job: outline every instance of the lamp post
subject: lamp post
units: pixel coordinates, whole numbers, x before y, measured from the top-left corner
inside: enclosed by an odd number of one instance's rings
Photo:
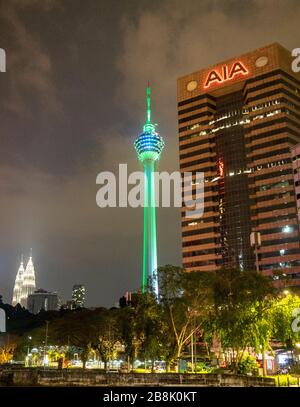
[[[44,368],[45,370],[46,362],[46,354],[47,350],[48,336],[48,329],[49,321],[46,321],[46,327],[45,340],[44,355]]]
[[[194,366],[194,335],[192,332],[191,341],[191,359],[192,369],[192,373],[194,373],[194,369],[195,371]]]
[[[28,341],[27,354],[27,358],[29,356],[30,342],[32,339],[32,337],[30,336],[28,336]]]

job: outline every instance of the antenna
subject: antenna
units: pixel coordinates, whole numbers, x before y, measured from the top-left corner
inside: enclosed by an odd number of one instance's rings
[[[146,91],[147,99],[147,124],[150,124],[151,122],[151,90],[149,80],[148,82]]]

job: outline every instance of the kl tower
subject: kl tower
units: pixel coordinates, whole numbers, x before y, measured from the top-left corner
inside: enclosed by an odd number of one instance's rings
[[[142,293],[146,291],[149,279],[151,282],[153,292],[158,296],[158,283],[156,274],[157,266],[157,249],[156,226],[155,188],[155,180],[154,178],[155,164],[160,158],[161,153],[164,146],[164,140],[156,131],[156,125],[151,123],[151,90],[148,83],[147,92],[147,108],[146,123],[143,127],[143,133],[135,140],[134,145],[139,161],[143,162],[144,172],[144,227],[143,256],[142,279]]]

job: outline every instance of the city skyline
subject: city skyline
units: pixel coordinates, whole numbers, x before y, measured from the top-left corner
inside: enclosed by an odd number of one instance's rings
[[[300,12],[295,1],[279,2],[270,9],[267,2],[263,5],[251,0],[244,9],[234,0],[224,5],[208,2],[190,2],[184,5],[177,2],[177,10],[167,2],[132,2],[132,6],[124,10],[120,2],[114,2],[114,7],[97,6],[88,0],[83,7],[75,0],[72,8],[62,7],[59,1],[38,3],[30,1],[26,5],[12,2],[1,5],[1,46],[7,53],[7,72],[0,74],[2,121],[1,178],[1,226],[3,231],[0,241],[0,294],[9,302],[17,268],[17,260],[22,248],[35,247],[35,264],[41,277],[39,285],[53,291],[61,287],[61,295],[65,298],[70,296],[70,286],[78,281],[87,286],[87,305],[111,305],[125,292],[139,287],[141,256],[139,249],[142,226],[142,209],[98,209],[95,202],[95,178],[98,171],[113,170],[121,162],[128,162],[131,171],[136,168],[136,156],[131,147],[140,127],[144,109],[143,96],[146,83],[149,79],[154,91],[154,115],[169,147],[160,163],[160,170],[173,171],[179,169],[176,112],[176,79],[182,75],[276,41],[290,49],[298,47],[297,32]],[[160,252],[159,264],[181,264],[180,210],[163,208],[157,210],[159,243],[165,249]],[[176,41],[169,41],[176,31]],[[53,29],[52,21],[57,21],[57,27]],[[32,22],[32,13],[39,17]],[[255,32],[251,29],[255,18]],[[274,33],[274,25],[281,28]]]

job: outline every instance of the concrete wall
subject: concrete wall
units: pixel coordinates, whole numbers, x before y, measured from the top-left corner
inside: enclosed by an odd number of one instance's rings
[[[154,386],[177,385],[191,385],[205,387],[224,387],[228,386],[239,387],[250,387],[275,386],[275,380],[268,378],[245,376],[241,375],[223,374],[146,374],[102,373],[104,372],[75,370],[52,370],[30,369],[6,369],[0,372],[0,385],[13,386]]]

